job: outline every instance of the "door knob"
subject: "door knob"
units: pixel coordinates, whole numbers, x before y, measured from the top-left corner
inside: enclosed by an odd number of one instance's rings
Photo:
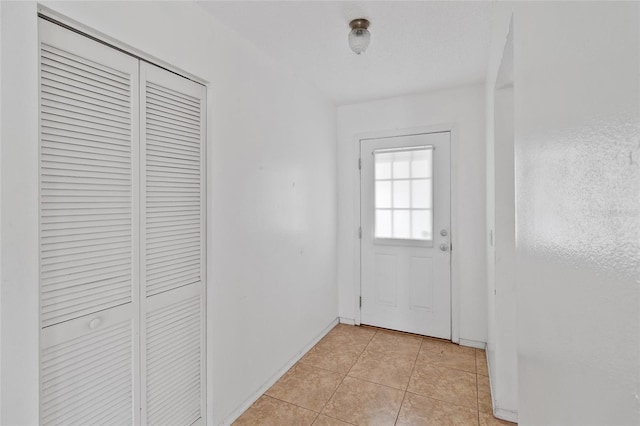
[[[444,237],[446,237],[448,235],[448,231],[446,229],[442,229],[440,232],[440,235]]]
[[[440,246],[439,246],[441,251],[446,252],[448,249],[449,245],[446,243],[442,243],[444,244],[440,244]]]
[[[102,322],[102,319],[98,317],[99,318],[95,318],[89,322],[89,328],[93,330],[100,326]]]

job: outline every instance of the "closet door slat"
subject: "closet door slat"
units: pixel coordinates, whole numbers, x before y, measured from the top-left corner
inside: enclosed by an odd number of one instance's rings
[[[157,141],[149,135],[153,133],[170,135],[177,140],[184,138],[191,138],[198,144],[202,138],[201,107],[202,100],[167,85],[163,86],[160,82],[147,80],[142,84],[145,95],[144,102],[162,100],[183,114],[197,121],[198,125],[186,127],[174,119],[171,113],[144,114],[144,130],[145,162],[147,171],[145,188],[146,192],[146,242],[163,241],[163,237],[179,228],[184,229],[202,229],[201,171],[202,167],[201,146],[196,151],[179,144],[168,145]],[[171,290],[171,286],[157,281],[152,277],[161,277],[167,273],[167,265],[147,263],[145,270],[148,278],[145,287],[146,296],[151,296],[161,291]],[[198,256],[172,265],[174,270],[179,270],[185,274],[197,275],[201,269],[200,248],[202,244],[200,232],[191,240],[185,250],[197,250]],[[161,206],[170,208],[177,202],[186,199],[193,200],[192,205],[179,211],[166,211],[161,218],[151,213],[150,208]],[[180,182],[165,178],[162,173],[191,172],[193,176],[193,183]],[[169,250],[176,241],[172,233],[170,238],[159,246],[155,243],[150,247],[152,252],[165,247]],[[180,280],[176,279],[175,286],[183,285]],[[183,79],[180,83],[190,83]],[[154,117],[164,117],[159,121]],[[197,84],[191,83],[199,89]]]
[[[42,284],[41,290],[44,295],[49,291],[48,277],[64,275],[72,277],[83,268],[99,267],[114,258],[120,260],[117,264],[120,274],[130,276],[126,286],[119,282],[116,288],[106,280],[102,286],[96,286],[100,281],[100,275],[90,275],[78,286],[87,288],[88,296],[71,302],[63,299],[53,304],[51,300],[42,300],[42,326],[48,326],[132,301],[133,194],[132,189],[132,98],[134,94],[129,80],[120,79],[116,84],[113,76],[124,76],[121,72],[87,58],[82,58],[82,68],[78,68],[79,56],[44,43],[41,52],[41,78],[44,85],[48,80],[62,82],[69,87],[68,91],[81,95],[81,90],[86,90],[90,98],[105,102],[111,102],[116,120],[108,121],[109,114],[102,114],[104,118],[93,115],[82,115],[63,105],[57,106],[54,99],[41,106],[41,120],[43,127],[47,129],[47,136],[41,139],[40,156],[42,166],[57,170],[59,174],[68,171],[65,181],[52,182],[46,175],[41,176],[41,197],[46,210],[41,210],[41,248],[45,248],[53,235],[63,238],[67,235],[90,234],[110,226],[123,226],[128,229],[129,241],[128,247],[121,247],[116,254],[111,247],[94,247],[94,257],[83,260],[81,255],[54,258],[42,264],[41,270]],[[103,209],[103,214],[84,218],[71,215],[66,219],[50,214],[50,209],[55,209],[61,201],[73,196],[74,201],[99,211]],[[84,176],[73,176],[74,165],[79,165],[98,168],[104,173],[118,174],[120,178],[116,180],[90,181]],[[117,213],[91,205],[105,197],[128,206]],[[108,142],[100,149],[94,148],[91,143],[86,143],[80,135],[98,137]],[[78,139],[72,143],[65,137],[68,133],[77,133]],[[114,138],[116,149],[108,149],[111,134]],[[114,103],[114,96],[120,102]]]
[[[132,369],[133,345],[131,337],[133,333],[131,321],[125,321],[110,327],[73,339],[65,344],[63,348],[58,349],[58,345],[51,346],[43,350],[42,379],[42,419],[44,424],[80,424],[87,415],[99,413],[98,422],[113,415],[127,413],[128,423],[132,423],[133,407]],[[79,360],[76,355],[82,351],[87,351]],[[105,348],[111,351],[105,358]],[[119,403],[110,405],[114,400]],[[103,339],[102,344],[95,344]]]
[[[191,424],[200,417],[200,413],[192,410],[185,410],[185,405],[175,405],[176,400],[181,397],[191,401],[199,401],[201,390],[200,372],[201,340],[200,296],[196,296],[188,300],[189,310],[184,310],[178,315],[171,318],[171,322],[162,321],[162,317],[170,314],[180,308],[179,304],[172,304],[147,314],[147,388],[148,413],[147,422],[151,425],[166,424],[165,409],[168,405],[169,413],[177,416],[178,424],[187,425]]]

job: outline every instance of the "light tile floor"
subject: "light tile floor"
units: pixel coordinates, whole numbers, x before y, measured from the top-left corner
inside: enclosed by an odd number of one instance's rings
[[[397,425],[467,425],[484,426],[513,424],[494,418],[491,413],[491,401],[485,351],[456,345],[445,341],[369,327],[358,327],[339,324],[333,329],[237,420],[234,425],[263,425],[276,426],[299,425],[370,425],[374,426]]]

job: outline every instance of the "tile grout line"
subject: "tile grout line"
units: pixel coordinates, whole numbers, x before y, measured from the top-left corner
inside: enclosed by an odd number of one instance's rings
[[[411,391],[407,391],[406,393],[410,393],[410,394],[429,399],[442,403],[449,405],[454,406],[458,408],[463,409],[474,411],[478,411],[471,407],[463,405],[449,401],[422,394]]]
[[[316,368],[324,371],[342,375],[347,373],[344,373],[346,372],[331,370],[331,369],[319,366],[316,365],[305,361],[300,360],[300,361],[297,362],[300,363],[310,367]]]
[[[476,377],[475,375],[476,383],[476,387],[477,407],[477,420],[479,426],[480,424],[480,414],[479,395],[478,374],[478,360],[477,353],[478,352],[474,351],[474,359],[476,370]]]
[[[472,372],[458,367],[454,367],[442,365],[440,365],[432,361],[427,360],[426,363],[438,367],[446,368],[455,370],[462,371],[473,374],[477,374],[477,367],[476,363],[477,363],[475,351],[474,347],[473,359],[474,357],[474,371]],[[463,354],[453,354],[453,358],[463,358],[467,355]],[[422,342],[432,340],[434,339],[429,337],[424,337]],[[459,346],[451,342],[448,342],[450,345]],[[441,355],[445,355],[442,352]]]
[[[432,395],[428,395],[424,393],[420,393],[416,391],[408,391],[407,389],[407,392],[423,397],[429,398],[432,399],[451,405],[453,405],[471,410],[478,410],[477,403],[477,399],[476,402],[476,408],[464,405],[454,402],[441,399],[436,397]],[[448,370],[452,370],[445,367],[440,367]],[[476,394],[477,392],[477,379],[476,381]],[[474,373],[464,372],[467,374],[472,374]],[[456,371],[461,371],[459,370],[453,370]]]
[[[292,402],[284,400],[268,394],[268,393],[271,388],[264,392],[261,396],[266,396],[273,399],[281,402],[287,404],[309,411],[316,413],[316,416],[313,421],[312,424],[317,420],[326,406],[329,401],[343,382],[345,377],[347,373],[338,372],[311,364],[305,362],[299,361],[300,362],[312,368],[316,368],[318,369],[336,374],[344,374],[341,381],[333,392],[329,399],[325,403],[317,413],[315,410],[307,408]],[[295,363],[283,376],[283,377],[295,367]],[[371,341],[377,332],[375,330],[370,340],[367,344]],[[331,418],[335,418],[324,414],[323,415]],[[311,351],[317,344],[307,352],[307,353]],[[344,421],[347,423],[352,424],[352,423]],[[340,419],[336,420],[345,421]]]
[[[353,368],[357,363],[365,352],[369,345],[373,340],[373,339],[377,333],[377,330],[365,348],[361,353],[354,364],[352,366],[347,373],[347,376],[353,379],[364,381],[373,384],[386,387],[395,390],[403,391],[404,390],[389,385],[376,382],[366,379],[359,377],[349,376],[349,374]],[[422,346],[422,338],[421,342],[419,350]],[[387,331],[387,329],[380,329],[384,331]],[[403,333],[406,334],[411,334],[409,333]],[[404,391],[406,392],[406,387]],[[415,368],[415,361],[414,366]]]
[[[402,408],[408,392],[408,388],[416,366],[418,357],[419,357],[422,346],[424,342],[424,338],[422,338],[420,342],[420,345],[413,363],[412,369],[409,375],[409,380],[408,380],[404,390],[403,397],[395,420],[394,425],[397,425]]]
[[[338,385],[334,390],[331,395],[324,404],[320,412],[321,413],[323,412],[327,405],[331,400],[333,398],[337,391],[343,383],[345,378],[348,376],[344,375],[341,381]],[[332,417],[330,416],[329,416],[327,417]]]
[[[349,371],[350,372],[353,367],[359,360],[362,355],[367,349],[370,345],[373,340],[379,332],[379,330],[374,330],[374,332],[369,340],[365,346],[356,360],[356,361],[351,367]]]
[[[459,369],[459,368],[450,367],[442,365],[435,364],[431,362],[427,361],[425,361],[426,363],[435,367],[442,368],[463,372],[476,375],[478,373],[468,371],[468,370]]]
[[[351,379],[357,380],[359,381],[363,381],[367,383],[376,385],[398,391],[405,392],[405,390],[395,387],[389,385],[376,382],[358,377],[351,376],[347,376]]]
[[[397,423],[399,419],[399,415],[402,409],[402,407],[406,398],[406,396],[408,392],[406,391],[404,391],[402,400],[397,414],[394,422],[394,426],[398,424]]]
[[[322,415],[331,419],[337,420],[344,423],[349,424],[347,425],[357,426],[357,425],[348,421],[342,419],[336,418],[338,417],[333,417],[329,415],[320,413],[320,414],[317,416]]]
[[[367,344],[361,352],[354,363],[352,365],[347,373],[345,377],[349,375],[349,374],[353,368],[358,362],[362,356],[366,351],[368,347],[371,343],[377,334],[379,332],[376,330]]]
[[[435,367],[442,368],[444,368],[452,370],[459,371],[471,374],[477,374],[476,372],[472,372],[467,370],[465,370],[458,368],[441,365],[434,363],[430,361],[426,361],[424,362]]]
[[[456,372],[460,372],[472,375],[476,378],[476,393],[477,391],[477,374],[465,370],[461,370],[453,368],[437,365],[427,361],[425,361],[426,364],[432,367],[439,368],[447,370],[452,370]],[[416,393],[414,392],[413,392],[411,393]]]
[[[350,368],[348,372],[344,375],[341,381],[335,389],[332,394],[327,400],[323,406],[320,412],[321,413],[323,412],[326,407],[328,403],[335,395],[337,391],[344,382],[345,378],[346,378],[353,367],[357,362],[362,354],[366,349],[377,333],[377,330],[374,330],[374,332],[371,338],[354,363]],[[335,418],[327,415],[327,414],[323,414],[326,416],[331,418]],[[336,419],[342,421],[344,421],[341,419]],[[351,422],[347,422],[347,423],[352,424]]]
[[[304,410],[312,412],[316,414],[320,414],[320,412],[318,412],[312,409],[305,407],[302,406],[292,402],[284,400],[274,396],[264,393],[261,397],[265,396],[266,397],[273,399],[286,404],[294,406],[298,408],[304,409]]]
[[[423,342],[424,344],[424,339],[421,339],[421,340],[418,352],[416,355],[411,372],[409,376],[409,380],[405,388],[405,392],[409,391],[408,390],[409,385],[417,364],[417,360],[419,357],[422,348]]]
[[[304,410],[309,411],[315,414],[314,420],[313,420],[309,426],[312,426],[315,422],[321,413],[313,410],[288,401],[283,400],[279,398],[269,395],[265,392],[260,397],[260,398],[265,397],[267,397],[288,405],[291,405],[295,407],[300,408]],[[246,413],[255,403],[254,403],[246,410],[242,414]]]

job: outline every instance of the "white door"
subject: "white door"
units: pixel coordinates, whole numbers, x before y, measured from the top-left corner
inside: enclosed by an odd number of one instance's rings
[[[443,132],[396,137],[361,140],[361,323],[397,330],[447,339],[451,339],[450,250],[450,132]]]
[[[141,115],[141,185],[142,189],[141,216],[142,221],[141,258],[142,409],[142,423],[152,425],[190,425],[203,423],[205,403],[204,352],[205,330],[204,285],[205,281],[204,182],[206,87],[147,63],[140,63]]]
[[[41,424],[131,424],[139,422],[139,378],[138,310],[139,304],[138,251],[138,61],[134,58],[44,20],[39,21],[40,48],[40,297],[41,351],[40,386]]]

